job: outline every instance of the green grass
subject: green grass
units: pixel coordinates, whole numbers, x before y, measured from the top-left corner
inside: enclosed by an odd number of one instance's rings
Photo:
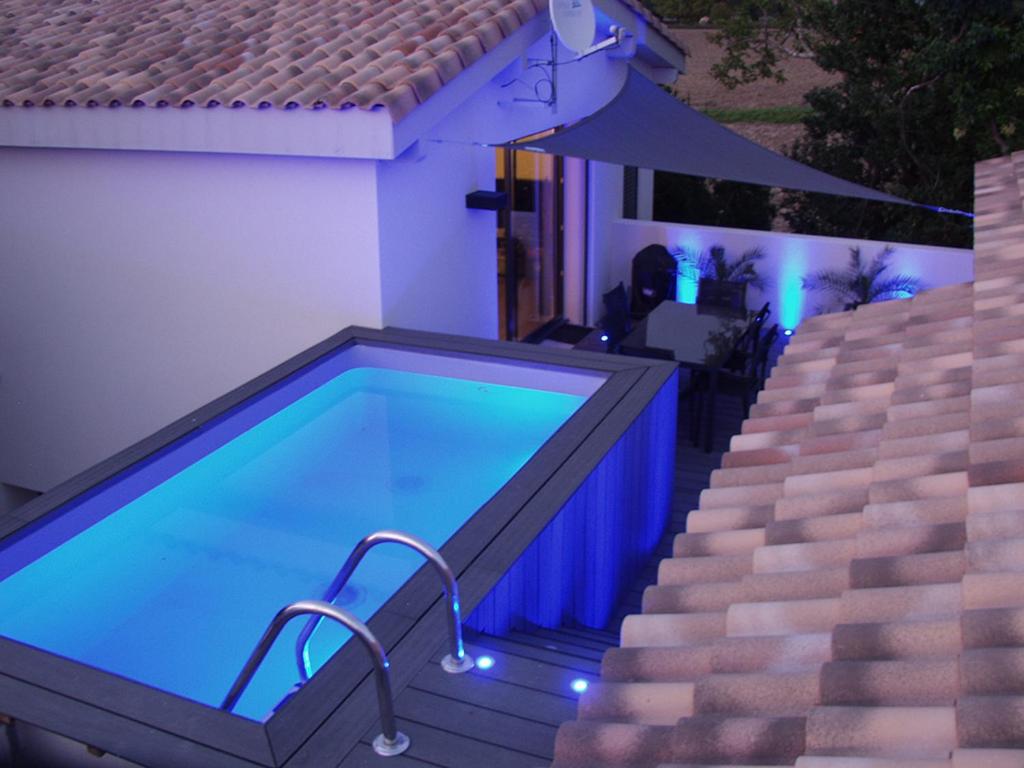
[[[780,106],[776,107],[756,108],[712,108],[703,110],[704,114],[721,123],[753,123],[794,124],[798,123],[811,112],[810,108],[801,106]]]

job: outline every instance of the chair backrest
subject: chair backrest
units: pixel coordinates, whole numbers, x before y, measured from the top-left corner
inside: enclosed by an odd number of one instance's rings
[[[763,382],[766,377],[768,357],[771,349],[778,337],[778,332],[779,328],[778,324],[774,324],[763,336],[760,340],[755,355],[754,365],[757,377]]]
[[[763,326],[768,317],[771,313],[770,306],[770,302],[766,302],[762,308],[756,313],[753,319],[757,326]]]
[[[609,337],[609,349],[613,349],[631,330],[627,294],[624,286],[621,281],[615,288],[603,294],[603,301],[606,313],[599,324]]]
[[[675,259],[664,245],[652,244],[639,251],[634,257],[632,263],[632,295],[631,310],[634,315],[640,317],[645,316],[664,300],[673,300],[676,295],[676,277],[677,265]]]
[[[699,282],[697,301],[698,305],[712,306],[724,309],[739,316],[746,316],[746,292],[747,284],[743,282],[733,282],[714,280],[702,277]]]

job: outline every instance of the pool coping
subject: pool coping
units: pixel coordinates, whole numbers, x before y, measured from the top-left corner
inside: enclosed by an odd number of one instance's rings
[[[0,712],[145,765],[258,766],[319,766],[338,763],[377,720],[376,698],[364,650],[349,643],[304,687],[263,724],[250,720],[0,637]],[[0,514],[0,540],[13,535],[70,500],[323,356],[353,344],[385,346],[457,356],[480,356],[601,372],[609,378],[509,481],[440,550],[459,577],[463,616],[467,616],[567,500],[676,370],[672,363],[392,328],[378,330],[351,326],[64,483],[12,513]],[[435,575],[424,565],[367,623],[390,654],[394,692],[401,691],[444,641],[443,606]]]

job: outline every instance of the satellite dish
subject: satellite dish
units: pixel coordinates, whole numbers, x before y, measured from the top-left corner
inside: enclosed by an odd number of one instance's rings
[[[595,39],[596,17],[593,6],[592,0],[549,0],[549,12],[555,33],[564,46],[579,56],[587,52]]]

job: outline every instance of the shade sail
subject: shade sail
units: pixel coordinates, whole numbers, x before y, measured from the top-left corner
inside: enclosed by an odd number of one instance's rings
[[[737,134],[670,95],[631,67],[623,88],[609,103],[595,113],[560,131],[542,138],[509,143],[503,146],[691,175],[888,202],[915,205],[909,201],[850,182],[815,169],[767,149]]]

